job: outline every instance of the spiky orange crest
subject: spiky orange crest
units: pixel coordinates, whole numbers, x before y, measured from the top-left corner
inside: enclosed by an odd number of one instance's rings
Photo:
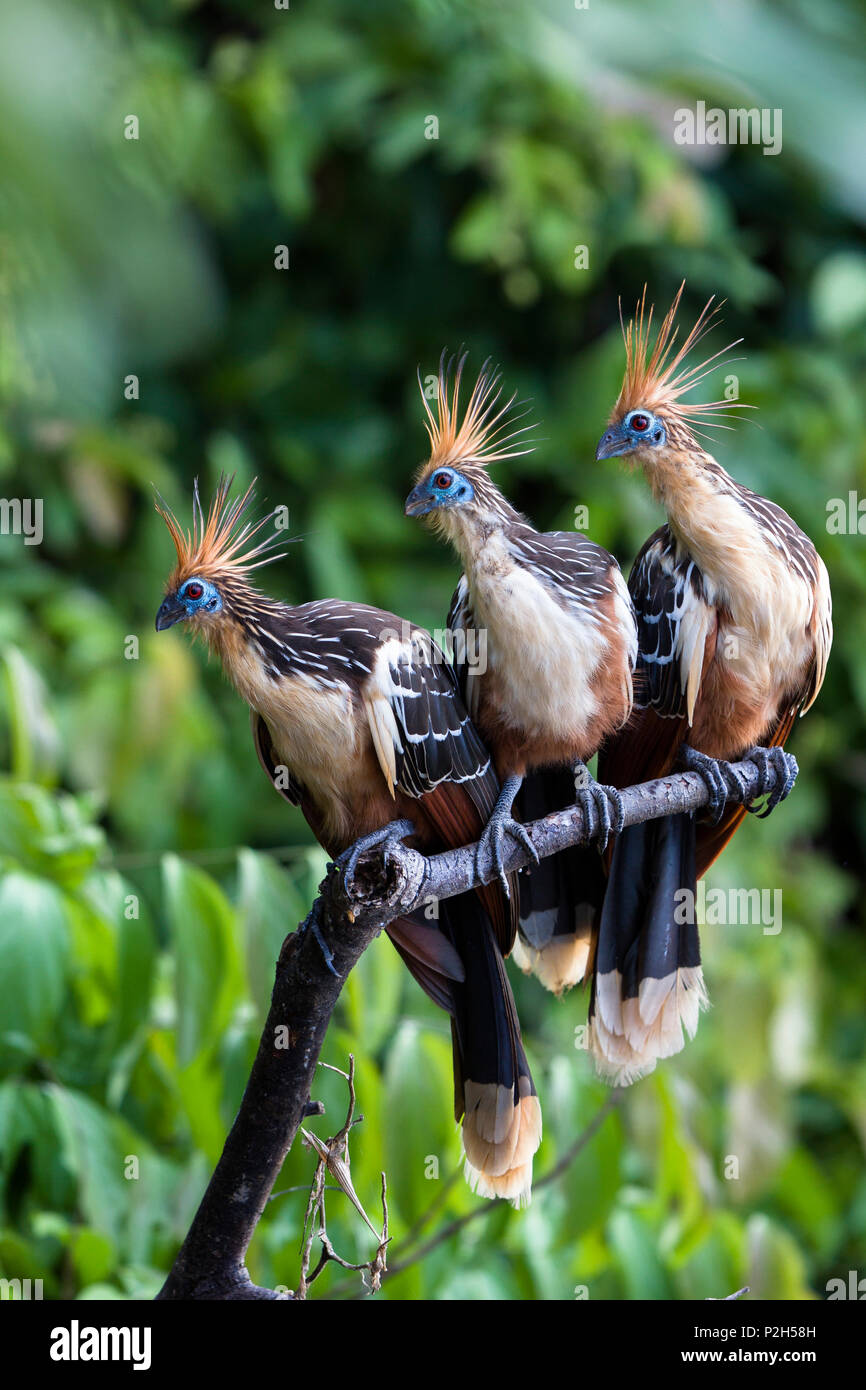
[[[284,539],[274,531],[249,549],[244,549],[276,513],[271,512],[257,521],[243,519],[254,499],[255,478],[242,496],[229,500],[234,476],[221,476],[206,517],[202,508],[197,479],[193,489],[193,523],[191,531],[183,529],[174,514],[157,493],[156,509],[165,521],[173,540],[177,555],[177,563],[168,582],[169,589],[175,589],[192,575],[224,580],[242,578],[250,571],[280,558],[285,553],[263,555]]]
[[[692,420],[715,424],[713,417],[723,411],[745,407],[739,401],[719,400],[703,403],[685,402],[681,398],[721,364],[720,359],[743,339],[737,339],[698,364],[685,366],[685,359],[692,350],[719,322],[718,315],[724,301],[714,305],[715,295],[710,298],[685,338],[677,345],[678,329],[675,322],[685,284],[683,282],[662,322],[651,350],[650,345],[654,306],[646,310],[646,285],[634,315],[627,326],[623,323],[621,301],[620,316],[626,353],[626,369],[620,394],[611,416],[611,422],[616,422],[632,410],[640,408],[686,423]]]
[[[468,353],[448,359],[443,351],[438,376],[435,415],[426,396],[419,369],[419,386],[426,416],[425,425],[430,441],[430,457],[420,468],[416,482],[446,463],[456,467],[486,468],[489,464],[531,452],[534,444],[524,439],[523,447],[515,447],[515,443],[535,427],[531,424],[513,428],[521,415],[515,415],[512,409],[517,398],[516,392],[502,402],[502,374],[491,367],[490,359],[485,360],[461,419],[460,408],[460,387]]]

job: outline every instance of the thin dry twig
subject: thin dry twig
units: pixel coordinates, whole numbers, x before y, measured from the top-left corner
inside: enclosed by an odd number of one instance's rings
[[[354,1083],[355,1057],[350,1053],[348,1073],[324,1063],[319,1064],[345,1077],[349,1095],[347,1114],[343,1125],[337,1134],[327,1141],[302,1128],[301,1132],[309,1146],[316,1152],[318,1159],[304,1218],[300,1278],[294,1298],[300,1301],[306,1300],[310,1288],[329,1262],[333,1262],[348,1270],[366,1272],[369,1277],[369,1292],[378,1292],[386,1269],[386,1252],[389,1240],[386,1178],[382,1173],[383,1231],[379,1233],[367,1215],[355,1191],[350,1172],[349,1137],[352,1128],[363,1120],[363,1116],[355,1116],[356,1096]],[[335,1179],[338,1187],[349,1199],[377,1240],[376,1254],[370,1261],[355,1263],[346,1260],[335,1251],[326,1230],[325,1192],[333,1189],[326,1186],[325,1179],[328,1173]],[[314,1270],[310,1270],[313,1245],[317,1238],[321,1247],[320,1256]]]

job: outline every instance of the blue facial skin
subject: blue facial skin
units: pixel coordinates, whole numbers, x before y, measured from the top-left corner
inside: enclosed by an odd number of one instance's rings
[[[646,410],[637,409],[629,412],[617,425],[608,428],[599,442],[596,452],[596,459],[601,460],[630,453],[640,447],[661,447],[666,439],[666,430],[662,419]]]
[[[465,505],[474,498],[475,492],[471,483],[466,477],[450,467],[443,467],[436,470],[427,478],[415,487],[406,500],[404,513],[408,516],[421,516],[436,509]]]
[[[157,631],[165,630],[178,622],[191,617],[200,612],[211,615],[220,611],[223,606],[223,601],[215,585],[205,579],[192,576],[183,583],[175,594],[166,597],[157,613],[155,626]]]

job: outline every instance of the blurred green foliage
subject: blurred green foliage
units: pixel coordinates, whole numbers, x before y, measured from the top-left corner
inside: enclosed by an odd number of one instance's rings
[[[713,885],[783,889],[783,930],[706,927],[705,968],[714,1004],[693,1045],[632,1090],[568,1171],[523,1214],[497,1209],[384,1286],[391,1298],[704,1298],[750,1284],[756,1297],[823,1297],[827,1279],[863,1269],[866,1228],[866,954],[863,929],[866,536],[825,532],[828,499],[865,493],[866,280],[862,7],[854,1],[748,0],[734,8],[656,0],[569,6],[434,0],[319,0],[318,4],[35,2],[0,12],[0,492],[44,499],[44,543],[0,535],[0,745],[0,1275],[44,1279],[46,1296],[149,1297],[160,1285],[235,1113],[259,1033],[281,936],[304,915],[324,865],[301,818],[270,792],[255,762],[244,707],[181,632],[152,632],[172,547],[152,507],[152,484],[184,515],[194,474],[209,488],[222,468],[259,479],[263,499],[288,504],[299,543],[267,582],[290,602],[328,594],[364,599],[441,628],[455,576],[453,559],[401,511],[424,441],[414,370],[434,371],[442,345],[468,344],[473,366],[492,353],[542,424],[537,452],[500,468],[501,483],[542,528],[569,527],[585,504],[591,534],[628,564],[658,516],[640,480],[592,458],[622,370],[616,297],[629,307],[646,281],[659,304],[687,277],[688,312],[719,294],[730,339],[744,336],[740,396],[761,410],[715,448],[735,476],[781,503],[814,535],[831,572],[838,632],[824,692],[792,744],[803,769],[794,798],[767,823],[749,822],[711,875]],[[354,1052],[363,1124],[353,1132],[353,1183],[375,1218],[380,1170],[389,1174],[393,1250],[440,1192],[435,1225],[477,1205],[460,1180],[442,1191],[460,1150],[451,1112],[448,1028],[381,940],[348,982],[324,1057],[339,1066]],[[573,1032],[586,1016],[580,993],[558,1003],[522,977],[515,986],[547,1123],[538,1174],[563,1154],[605,1099]],[[696,102],[783,108],[784,151],[675,146],[673,110]],[[296,1285],[303,1191],[271,1202],[250,1254],[257,1281]],[[370,1258],[370,1235],[342,1197],[332,1196],[328,1231],[344,1257]],[[345,1108],[344,1083],[323,1070],[321,1135],[336,1131]],[[297,1143],[277,1191],[310,1181],[315,1160]]]

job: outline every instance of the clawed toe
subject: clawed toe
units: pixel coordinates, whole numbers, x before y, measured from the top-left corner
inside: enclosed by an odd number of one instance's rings
[[[525,827],[510,816],[500,817],[493,815],[479,840],[475,856],[476,871],[483,882],[489,881],[494,877],[498,878],[506,895],[510,896],[510,890],[503,860],[503,844],[506,833],[530,853],[536,863],[540,862],[537,851]]]
[[[708,790],[708,800],[705,812],[707,820],[714,825],[720,821],[731,792],[738,792],[741,797],[745,791],[745,783],[729,762],[712,758],[684,744],[680,754],[680,761],[686,770],[697,772],[702,778]]]
[[[320,927],[321,900],[317,898],[307,916],[299,926],[299,933],[304,934],[307,930],[311,931],[320,949],[327,968],[335,976],[339,975],[334,966],[334,958],[332,952],[326,943]]]
[[[793,788],[798,774],[798,765],[795,758],[780,747],[767,748],[758,746],[749,750],[745,757],[755,764],[759,772],[759,786],[755,795],[747,806],[747,810],[759,818],[766,818],[778,804],[788,796]],[[766,805],[759,809],[756,804],[766,794],[768,798]]]
[[[599,847],[602,851],[606,848],[611,834],[620,834],[624,824],[624,806],[620,792],[616,788],[593,782],[589,785],[577,792],[575,800],[582,810],[585,818],[585,830],[587,840],[597,839]]]
[[[754,747],[743,756],[755,765],[759,774],[758,786],[748,802],[745,800],[746,784],[742,776],[729,762],[711,758],[684,744],[680,755],[681,763],[687,770],[696,771],[702,776],[709,793],[706,814],[712,825],[719,822],[728,799],[735,790],[740,801],[750,813],[764,819],[792,790],[798,773],[797,761],[780,747]],[[756,805],[764,796],[768,797],[767,804],[759,809]]]
[[[497,876],[506,894],[510,898],[510,890],[503,863],[503,837],[508,834],[531,854],[535,862],[539,863],[539,857],[526,828],[511,815],[513,803],[522,783],[522,777],[513,773],[503,782],[495,807],[479,840],[475,854],[475,867],[481,881],[487,883]]]
[[[389,863],[391,847],[413,833],[415,828],[412,822],[404,819],[395,821],[382,828],[358,840],[335,861],[342,872],[346,891],[350,896],[354,893],[355,875],[359,860],[362,855],[375,848],[383,848],[383,857],[385,865]]]

